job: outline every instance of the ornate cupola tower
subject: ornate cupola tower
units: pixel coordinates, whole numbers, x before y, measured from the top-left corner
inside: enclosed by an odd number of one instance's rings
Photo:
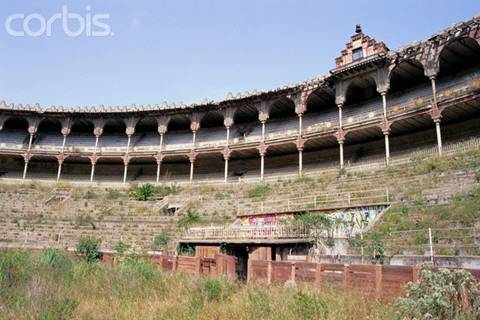
[[[375,58],[384,57],[389,50],[383,42],[378,42],[374,39],[364,34],[360,25],[357,25],[355,29],[355,35],[352,36],[350,42],[346,44],[346,49],[343,50],[340,57],[336,58],[336,70],[342,69],[353,65],[359,63],[371,60]]]

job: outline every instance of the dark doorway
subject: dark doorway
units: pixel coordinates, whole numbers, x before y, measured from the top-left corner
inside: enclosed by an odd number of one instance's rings
[[[237,257],[237,266],[236,270],[238,279],[242,281],[246,281],[247,279],[248,257],[248,255],[247,246],[243,246],[229,245],[227,248],[227,254],[233,256]]]

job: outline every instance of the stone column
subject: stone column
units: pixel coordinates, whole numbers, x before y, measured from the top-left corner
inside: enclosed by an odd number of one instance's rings
[[[302,176],[303,168],[303,148],[299,148],[298,150],[299,154],[299,174],[300,178]]]
[[[299,176],[301,177],[303,173],[303,153],[305,141],[302,137],[299,137],[297,141],[297,149],[299,153],[298,159],[299,161],[298,165],[299,167]]]
[[[127,182],[128,168],[129,163],[130,159],[131,158],[127,155],[126,155],[123,160],[124,160],[124,168],[123,183],[126,183]]]
[[[73,119],[67,118],[62,121],[62,127],[61,132],[63,136],[62,149],[62,153],[63,155],[66,145],[67,137],[71,132],[71,128],[73,123],[72,120]]]
[[[193,183],[194,168],[194,164],[197,154],[193,149],[188,156],[190,161],[190,172],[189,179],[190,183]]]
[[[90,182],[93,182],[94,181],[95,165],[96,167],[97,158],[95,153],[90,159],[91,161],[91,167]]]
[[[339,129],[337,135],[337,140],[339,144],[340,160],[340,169],[344,169],[344,153],[343,146],[345,141],[345,137],[343,129],[343,113],[342,115],[343,107],[343,103],[339,104],[337,104],[338,108],[339,120]]]
[[[225,163],[224,174],[224,183],[227,184],[228,180],[228,171],[229,159],[231,154],[231,150],[230,150],[227,145],[224,150],[223,149],[222,154],[224,158]]]
[[[266,122],[269,118],[270,106],[271,105],[266,102],[261,102],[259,106],[257,106],[258,112],[259,112],[258,117],[259,121],[260,121],[262,126],[262,130],[261,141],[263,142],[265,141],[266,133]]]
[[[435,122],[437,140],[438,152],[441,157],[442,153],[442,141],[440,123],[441,122],[440,118],[436,118],[438,119],[434,119],[434,124]]]
[[[230,129],[231,127],[234,123],[234,117],[235,109],[231,108],[226,108],[223,113],[224,117],[224,125],[226,129],[226,140],[225,145],[228,149],[230,138]]]
[[[56,181],[58,182],[60,179],[62,170],[62,166],[64,161],[63,154],[62,155],[58,157],[58,168],[57,177]]]
[[[28,167],[29,162],[31,157],[30,153],[26,153],[24,156],[24,161],[25,163],[23,172],[22,181],[22,182],[26,179]]]
[[[441,157],[442,154],[442,141],[440,124],[441,120],[441,112],[438,107],[437,103],[437,99],[436,82],[435,76],[430,76],[431,83],[432,89],[432,102],[431,115],[433,120],[435,124],[436,134],[437,140],[438,152]]]
[[[258,148],[260,156],[261,163],[260,170],[260,179],[262,183],[264,180],[264,163],[265,157],[268,147],[263,141],[262,142]]]
[[[202,115],[200,113],[196,112],[194,112],[190,117],[191,121],[190,128],[192,132],[192,149],[193,151],[196,147],[196,134],[197,132],[200,128],[200,123]]]
[[[155,158],[157,162],[157,177],[156,182],[159,183],[160,181],[160,170],[162,165],[163,157],[161,153],[159,153]]]

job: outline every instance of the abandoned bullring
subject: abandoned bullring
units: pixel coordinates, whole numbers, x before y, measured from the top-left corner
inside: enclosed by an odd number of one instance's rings
[[[439,268],[449,275],[462,272],[473,290],[465,298],[461,309],[478,320],[480,259],[480,20],[478,16],[437,32],[434,36],[395,49],[363,32],[359,24],[326,75],[270,90],[227,95],[223,100],[186,104],[74,107],[27,105],[4,102],[0,103],[0,281],[9,282],[2,272],[16,249],[35,261],[39,256],[65,255],[77,269],[81,259],[101,260],[98,267],[120,273],[133,266],[133,256],[169,276],[164,282],[181,283],[182,289],[167,289],[182,295],[191,287],[217,284],[227,295],[234,281],[256,288],[240,298],[252,301],[265,294],[260,283],[286,295],[282,288],[298,290],[294,299],[312,294],[299,288],[320,288],[325,292],[339,290],[348,297],[359,290],[381,301],[405,295],[407,287],[427,281],[426,271],[435,274]],[[180,273],[192,275],[186,281]],[[223,294],[211,301],[223,301]],[[272,315],[258,316],[268,320]]]

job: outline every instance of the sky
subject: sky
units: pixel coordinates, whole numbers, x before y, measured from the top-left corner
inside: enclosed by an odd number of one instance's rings
[[[188,103],[224,99],[229,92],[236,93],[254,90],[267,90],[326,74],[334,67],[334,61],[354,33],[355,25],[360,23],[365,34],[385,43],[391,50],[414,41],[423,39],[452,24],[480,14],[480,0],[356,0],[236,0],[173,0],[169,1],[153,0],[62,0],[0,0],[0,99],[10,103],[74,106],[160,104],[164,101]],[[68,30],[79,33],[76,37],[68,36]],[[93,18],[109,27],[93,23]],[[104,36],[91,36],[102,31]],[[73,15],[80,18],[63,19]],[[64,21],[69,29],[65,32]]]

